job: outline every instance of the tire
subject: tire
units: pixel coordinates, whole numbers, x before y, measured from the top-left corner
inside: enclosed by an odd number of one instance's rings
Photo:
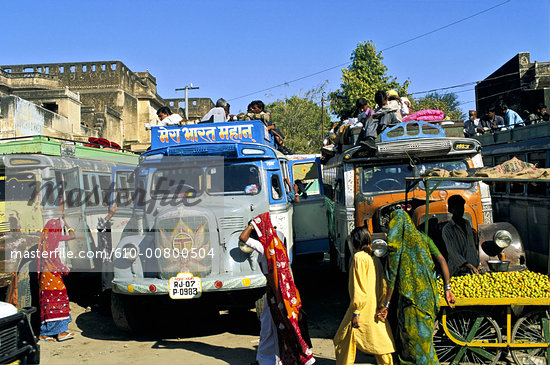
[[[260,298],[255,301],[255,305],[256,313],[258,320],[260,320],[262,312],[263,312],[265,308],[264,307],[266,295],[265,292]]]
[[[111,312],[114,323],[118,328],[131,333],[139,333],[144,330],[142,322],[144,322],[139,320],[139,315],[138,311],[140,299],[139,297],[135,297],[119,294],[112,292],[111,295]]]
[[[529,313],[518,320],[515,325],[512,331],[512,343],[531,343],[535,342],[542,343],[546,343],[550,341],[550,339],[545,339],[543,325],[543,319],[548,321],[550,317],[547,311],[543,310]],[[515,348],[511,350],[512,357],[516,364],[548,364],[547,359],[547,348]]]
[[[456,363],[487,365],[496,365],[502,352],[502,348],[481,348],[483,351],[481,356],[475,349],[467,347],[463,348],[451,340],[445,333],[440,318],[435,321],[433,336],[434,348],[441,364],[446,365]],[[502,337],[499,326],[496,321],[487,314],[480,311],[468,309],[454,309],[447,314],[447,325],[452,334],[454,332],[457,337],[463,339],[470,335],[475,322],[479,320],[478,329],[471,341],[486,341],[489,343],[502,343]]]

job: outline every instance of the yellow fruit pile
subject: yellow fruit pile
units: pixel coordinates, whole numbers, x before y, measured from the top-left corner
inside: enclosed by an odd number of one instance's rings
[[[514,272],[494,272],[476,275],[470,275],[455,277],[451,278],[452,291],[456,298],[550,298],[550,285],[549,276],[529,271],[516,271]],[[438,290],[440,297],[444,298],[443,282],[440,278],[437,282]]]

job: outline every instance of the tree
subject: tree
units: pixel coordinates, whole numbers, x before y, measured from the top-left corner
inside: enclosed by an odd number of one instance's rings
[[[374,43],[368,41],[364,43],[360,42],[352,53],[351,58],[352,62],[350,66],[342,70],[342,82],[339,89],[329,94],[329,99],[331,103],[331,109],[339,118],[348,118],[356,115],[356,110],[355,103],[358,98],[362,97],[366,98],[371,108],[375,108],[374,95],[378,90],[385,90],[394,89],[398,92],[400,96],[406,96],[409,80],[405,81],[403,84],[399,84],[395,78],[386,74],[387,68],[382,62],[383,58],[380,52],[376,52]]]
[[[437,109],[443,111],[450,119],[457,120],[461,120],[465,119],[465,115],[459,108],[459,104],[458,97],[455,93],[451,93],[439,94],[436,92],[428,94],[427,95],[417,100],[410,98],[411,103],[411,107],[413,111],[417,111],[427,109]]]
[[[307,91],[304,96],[298,95],[294,95],[283,100],[278,100],[268,105],[267,108],[271,113],[271,119],[283,133],[285,137],[285,146],[298,153],[319,153],[323,140],[321,124],[322,118],[322,110],[319,104],[321,99],[322,92],[327,83],[317,88]],[[332,126],[330,115],[326,107],[324,108],[325,119],[324,134],[326,135]]]

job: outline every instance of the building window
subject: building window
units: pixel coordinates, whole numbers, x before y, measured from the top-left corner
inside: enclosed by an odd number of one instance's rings
[[[178,107],[182,109],[185,109],[185,102],[183,101],[179,101],[178,103]]]
[[[170,101],[169,105],[172,107],[174,106],[174,101]]]
[[[70,68],[70,72],[73,73],[76,71],[76,67],[73,65],[71,65]]]
[[[193,106],[197,106],[197,101],[195,100],[193,100]]]
[[[11,73],[12,71],[12,69],[10,68],[6,68],[2,70],[7,73]]]
[[[84,65],[82,67],[82,72],[87,72],[87,67],[88,66]]]
[[[112,71],[116,70],[116,63],[112,63],[111,66],[111,70],[114,70]]]
[[[95,64],[91,66],[91,71],[94,72],[96,71],[96,65]]]
[[[34,72],[34,69],[31,67],[28,67],[24,68],[24,71],[25,73],[30,72]]]
[[[43,108],[44,108],[55,113],[58,113],[58,105],[55,103],[44,103],[42,104]]]
[[[60,66],[59,69],[59,73],[64,73],[64,66]]]
[[[102,71],[106,71],[106,65],[104,64],[103,63],[101,67]]]
[[[46,74],[49,74],[49,66],[45,66],[44,71]]]

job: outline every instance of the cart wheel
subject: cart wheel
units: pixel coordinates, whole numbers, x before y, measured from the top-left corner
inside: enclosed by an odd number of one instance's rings
[[[549,315],[547,311],[535,311],[537,312],[532,312],[520,318],[516,323],[512,331],[512,343],[541,343],[550,342],[550,339],[545,338],[543,327],[543,319],[546,323],[546,326],[548,326]],[[548,364],[547,357],[547,352],[545,348],[532,348],[528,349],[512,349],[512,356],[516,364],[520,365],[527,364]]]
[[[502,338],[500,329],[497,323],[489,316],[480,312],[469,310],[455,310],[448,311],[446,321],[448,329],[456,339],[464,342],[483,341],[490,343],[495,343],[502,342]],[[495,348],[467,347],[463,347],[453,342],[445,333],[441,322],[441,318],[435,321],[433,341],[435,350],[441,364],[488,364],[493,365],[497,363],[501,353],[501,349]]]

